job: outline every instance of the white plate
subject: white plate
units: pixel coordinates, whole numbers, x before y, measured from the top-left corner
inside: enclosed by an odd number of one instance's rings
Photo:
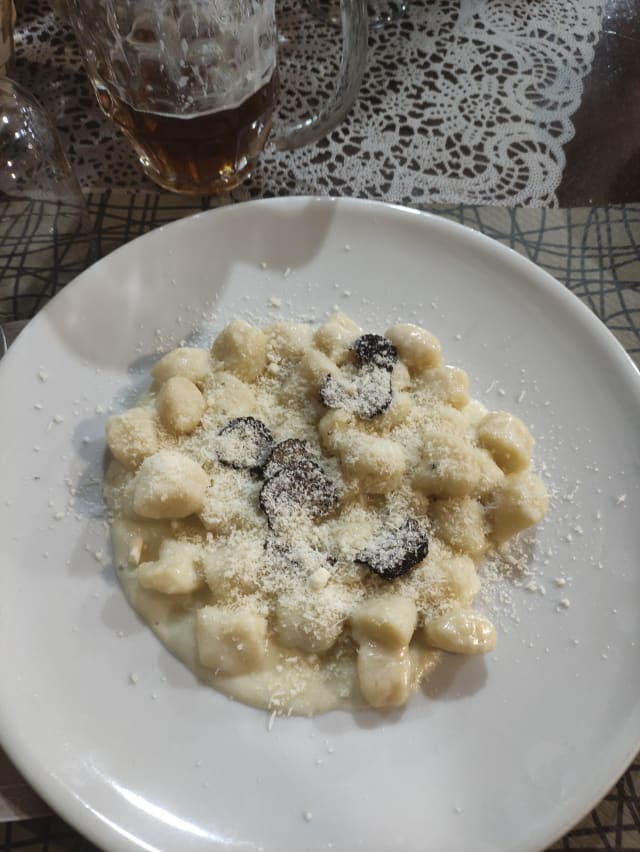
[[[605,794],[639,747],[640,685],[638,678],[640,555],[640,383],[636,370],[604,327],[566,290],[530,263],[475,233],[430,216],[368,202],[290,199],[232,206],[160,229],[105,258],[64,290],[28,327],[0,366],[0,565],[0,724],[4,748],[51,806],[95,842],[111,850],[212,850],[416,852],[426,850],[536,850],[562,833]],[[441,337],[448,361],[469,369],[473,393],[492,406],[516,411],[535,429],[538,463],[545,465],[555,494],[551,516],[540,532],[531,568],[546,594],[504,582],[498,650],[486,659],[450,659],[430,685],[400,714],[330,714],[313,719],[276,720],[270,732],[266,714],[235,703],[201,685],[158,642],[129,609],[114,579],[100,498],[106,410],[129,402],[154,354],[204,326],[215,305],[217,326],[236,313],[266,321],[305,313],[320,319],[335,303],[373,331],[397,318],[422,323]],[[553,578],[571,578],[560,588]]]

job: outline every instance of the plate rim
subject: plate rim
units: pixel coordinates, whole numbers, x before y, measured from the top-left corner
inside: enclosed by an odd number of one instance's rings
[[[31,326],[38,325],[42,316],[46,316],[52,303],[58,304],[72,295],[95,271],[106,260],[127,253],[132,245],[155,239],[157,235],[169,229],[176,232],[183,228],[189,228],[191,222],[222,216],[240,215],[239,210],[302,205],[350,207],[365,211],[379,210],[391,215],[411,217],[416,221],[423,219],[432,227],[459,234],[465,239],[502,257],[505,261],[537,278],[536,284],[567,304],[572,303],[583,319],[600,338],[611,354],[616,356],[640,379],[640,365],[636,363],[606,324],[568,287],[536,263],[500,241],[469,226],[449,219],[436,210],[424,210],[382,200],[339,196],[291,195],[229,203],[192,213],[152,229],[119,246],[93,263],[55,294],[28,324],[1,361],[5,363],[17,346],[22,347],[29,338]]]

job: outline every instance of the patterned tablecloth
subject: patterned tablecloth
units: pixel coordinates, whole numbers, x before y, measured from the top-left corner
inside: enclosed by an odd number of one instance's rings
[[[487,208],[456,205],[430,208],[433,212],[471,227],[512,248],[550,272],[576,294],[601,318],[640,365],[640,206],[565,210]],[[96,235],[94,250],[98,257],[153,228],[209,206],[208,202],[189,200],[153,192],[110,192],[88,194],[88,204]],[[24,820],[24,816],[40,816],[47,808],[24,784],[0,753],[0,820],[23,818],[23,822],[7,822],[0,831],[0,850],[85,852],[94,848],[56,817]],[[33,235],[24,232],[11,241],[11,251],[2,255],[8,239],[0,240],[0,322],[35,311],[78,271],[79,258],[64,261],[64,252],[58,252],[60,263],[41,269],[42,257],[33,248]],[[550,849],[557,850],[640,850],[640,755],[597,808]],[[35,230],[42,217],[33,216]]]
[[[553,209],[564,163],[563,147],[573,133],[571,117],[579,104],[583,77],[589,72],[604,13],[604,2],[589,0],[412,0],[410,17],[371,36],[369,66],[360,97],[346,123],[317,145],[292,153],[267,152],[252,180],[223,201],[187,200],[158,192],[145,180],[130,149],[96,107],[70,29],[55,18],[45,0],[15,0],[18,12],[16,78],[39,97],[55,120],[87,198],[95,239],[68,240],[64,234],[69,222],[34,204],[28,211],[11,204],[0,208],[0,322],[29,317],[91,261],[153,228],[207,207],[274,195],[312,194],[355,195],[427,209],[476,229],[523,254],[558,278],[594,311],[640,365],[640,206],[563,210]],[[304,3],[290,2],[282,21],[284,62],[297,69],[295,86],[285,83],[280,110],[285,114],[301,101],[311,105],[333,81],[336,33],[310,17]],[[88,850],[93,848],[56,817],[41,817],[48,809],[26,786],[0,753],[0,822],[8,820],[0,830],[0,850]],[[637,760],[594,811],[551,848],[555,850],[640,850],[640,764]],[[58,238],[48,240],[51,227]]]

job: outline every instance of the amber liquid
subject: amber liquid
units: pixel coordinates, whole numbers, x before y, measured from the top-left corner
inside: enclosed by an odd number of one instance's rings
[[[276,88],[276,75],[274,71],[272,79],[237,107],[188,118],[139,111],[104,90],[98,92],[98,98],[103,109],[123,130],[135,148],[142,164],[150,178],[163,187],[176,192],[194,194],[215,194],[230,190],[248,177],[265,145],[271,127]]]

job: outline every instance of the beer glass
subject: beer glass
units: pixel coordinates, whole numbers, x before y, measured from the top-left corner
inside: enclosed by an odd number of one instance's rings
[[[91,81],[103,111],[122,129],[136,151],[147,175],[162,187],[179,193],[214,194],[232,189],[250,175],[270,135],[277,88],[275,0],[68,0],[67,7]],[[366,0],[340,0],[343,37],[341,62],[333,92],[320,111],[274,133],[269,143],[282,150],[308,144],[327,134],[344,118],[357,94],[366,63],[367,29]]]

